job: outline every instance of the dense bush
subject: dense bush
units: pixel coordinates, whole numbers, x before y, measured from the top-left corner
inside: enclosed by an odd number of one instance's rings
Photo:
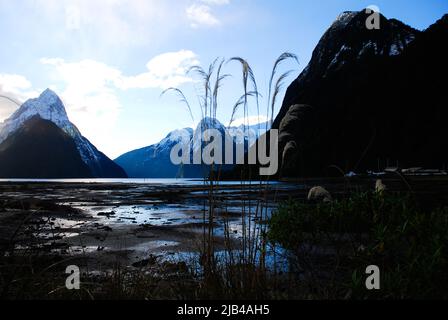
[[[356,299],[373,298],[448,298],[446,290],[448,286],[448,208],[428,209],[421,208],[409,195],[385,195],[373,193],[362,193],[326,204],[314,204],[292,201],[281,206],[270,222],[270,240],[287,248],[297,263],[297,267],[305,276],[304,280],[315,295],[322,295],[321,287],[326,289],[324,298],[352,298]],[[381,271],[381,291],[366,291],[365,282],[366,277],[365,270],[368,265],[378,265]]]

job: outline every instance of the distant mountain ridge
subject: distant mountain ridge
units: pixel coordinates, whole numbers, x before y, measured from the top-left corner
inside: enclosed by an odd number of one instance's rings
[[[126,177],[125,171],[102,153],[81,134],[75,125],[71,123],[67,115],[64,105],[58,95],[48,88],[38,98],[28,100],[9,118],[0,124],[0,146],[10,137],[24,126],[28,120],[37,117],[52,122],[72,139],[82,160],[89,169],[88,177],[99,178],[122,178]],[[77,177],[84,178],[85,173],[79,170]],[[52,155],[49,152],[48,156],[49,162]]]
[[[170,154],[173,147],[177,144],[183,141],[187,141],[190,145],[192,153],[194,150],[194,146],[201,146],[201,138],[200,133],[208,129],[215,129],[219,131],[223,137],[226,136],[232,140],[235,146],[239,144],[245,143],[245,150],[247,150],[248,145],[255,142],[260,135],[266,132],[267,124],[263,123],[247,126],[242,125],[237,127],[226,127],[216,119],[206,118],[200,122],[195,130],[188,128],[171,132],[159,143],[146,147],[128,152],[115,159],[115,162],[122,167],[130,178],[201,178],[208,175],[210,167],[206,166],[193,164],[180,166],[171,164]],[[221,170],[231,170],[233,165],[223,165]]]

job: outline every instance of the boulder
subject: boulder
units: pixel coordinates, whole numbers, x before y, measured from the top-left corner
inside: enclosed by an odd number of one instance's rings
[[[324,188],[320,186],[316,186],[311,189],[308,194],[308,200],[314,202],[319,202],[328,203],[332,201],[332,197],[330,193]]]

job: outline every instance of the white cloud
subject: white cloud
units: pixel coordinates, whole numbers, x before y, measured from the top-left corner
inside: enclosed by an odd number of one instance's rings
[[[57,74],[69,87],[73,87],[75,91],[82,95],[92,94],[91,93],[108,89],[117,88],[122,90],[155,88],[164,89],[174,86],[178,86],[193,81],[186,73],[191,67],[200,63],[195,53],[188,50],[183,50],[176,52],[170,52],[159,55],[151,59],[146,65],[146,71],[142,73],[132,76],[126,76],[118,69],[94,60],[84,60],[77,62],[67,62],[63,59],[57,58],[50,59],[46,58],[41,59],[41,64],[50,65],[56,68]]]
[[[58,28],[71,32],[78,32],[84,36],[92,37],[108,44],[122,45],[148,43],[155,26],[162,22],[160,18],[167,15],[169,6],[164,1],[156,0],[70,0],[33,0],[29,2],[34,10],[43,13],[46,20],[56,23]]]
[[[52,71],[50,75],[57,84],[55,90],[60,96],[63,101],[70,119],[93,144],[99,146],[104,146],[108,144],[112,132],[118,119],[122,106],[115,90],[114,81],[122,75],[120,71],[103,63],[92,60],[84,60],[77,62],[66,62],[65,60],[56,58],[57,59],[41,59],[41,63],[52,67]]]
[[[20,103],[20,99],[17,95],[10,92],[4,90],[1,84],[0,87],[0,123],[2,122],[10,116],[18,107],[17,103]]]
[[[206,26],[210,27],[217,26],[221,24],[217,17],[212,14],[210,6],[194,4],[189,7],[186,10],[187,17],[190,21],[190,27],[197,28],[201,26]]]
[[[88,59],[75,62],[69,62],[60,58],[42,58],[39,62],[52,68],[49,74],[56,85],[49,86],[60,94],[72,122],[76,124],[84,135],[90,139],[94,144],[102,146],[109,144],[111,132],[114,128],[122,107],[119,97],[120,91],[132,89],[156,89],[161,90],[172,86],[176,87],[193,81],[186,73],[191,66],[200,64],[197,55],[189,50],[181,50],[177,52],[170,52],[159,55],[151,59],[142,73],[134,75],[125,75],[121,70],[98,61]],[[24,76],[13,74],[0,74],[0,95],[4,95],[20,104],[28,99],[37,97],[41,92],[33,89],[32,83]],[[4,98],[0,98],[0,122],[11,115],[18,107],[16,103]]]
[[[0,84],[5,92],[8,92],[17,94],[21,92],[25,89],[29,89],[32,86],[30,81],[25,77],[20,75],[12,74],[0,74]]]
[[[216,17],[212,11],[212,6],[219,6],[226,5],[230,4],[230,0],[199,0],[198,2],[193,4],[186,9],[186,14],[192,28],[197,28],[201,26],[212,27],[221,25],[221,21]]]
[[[244,124],[252,126],[258,124],[267,122],[270,120],[265,116],[261,115],[259,116],[250,116],[246,118],[242,118],[236,119],[233,121],[231,125],[235,127],[237,127]]]
[[[230,0],[202,0],[200,1],[209,5],[226,5],[230,3]]]
[[[118,87],[122,89],[137,88],[158,88],[165,89],[169,87],[176,87],[193,80],[187,76],[187,72],[192,66],[200,64],[196,54],[194,52],[187,50],[182,50],[177,52],[171,52],[159,55],[150,60],[146,65],[147,71],[139,75],[128,77],[121,77],[117,84]]]
[[[2,121],[9,117],[18,107],[23,101],[36,95],[38,93],[32,90],[32,85],[30,81],[25,77],[21,75],[13,74],[0,74],[0,97],[0,107],[0,121]]]
[[[118,96],[120,90],[139,89],[165,89],[172,86],[179,86],[184,83],[194,81],[185,74],[191,66],[200,64],[196,54],[188,50],[183,50],[176,52],[164,53],[153,58],[147,63],[145,72],[131,76],[124,75],[119,69],[94,60],[84,60],[77,62],[69,62],[59,58],[44,58],[40,60],[42,64],[50,66],[54,69],[53,78],[59,84],[58,89],[65,104],[70,118],[81,130],[83,134],[92,139],[94,144],[106,145],[110,138],[109,133],[114,127],[122,107]]]

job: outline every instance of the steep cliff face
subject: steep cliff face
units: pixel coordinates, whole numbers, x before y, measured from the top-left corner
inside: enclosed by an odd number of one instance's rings
[[[5,178],[40,178],[44,179],[59,178],[88,178],[93,177],[87,165],[84,163],[79,154],[74,140],[66,133],[55,124],[49,120],[45,120],[36,115],[24,122],[20,128],[19,128],[0,144],[0,177]]]
[[[387,19],[381,15],[380,30],[369,30],[366,26],[366,20],[369,16],[362,10],[361,12],[344,12],[336,19],[320,40],[313,53],[310,63],[288,89],[280,112],[274,124],[274,128],[278,128],[281,120],[292,105],[302,100],[311,99],[313,95],[319,94],[318,89],[321,85],[323,80],[334,78],[335,74],[340,74],[340,78],[347,74],[346,82],[338,86],[341,87],[353,84],[360,78],[368,75],[372,70],[372,63],[385,58],[400,55],[404,50],[417,36],[420,32],[394,19]]]
[[[367,15],[363,12],[342,14],[325,34],[314,51],[310,64],[288,89],[280,112],[273,126],[280,129],[280,153],[284,176],[316,176],[338,174],[333,168],[337,166],[345,172],[375,170],[388,164],[406,166],[443,167],[448,161],[446,93],[440,78],[448,71],[446,58],[447,54],[447,15],[423,32],[417,31],[396,20],[381,17],[381,30],[368,30],[365,26]]]

